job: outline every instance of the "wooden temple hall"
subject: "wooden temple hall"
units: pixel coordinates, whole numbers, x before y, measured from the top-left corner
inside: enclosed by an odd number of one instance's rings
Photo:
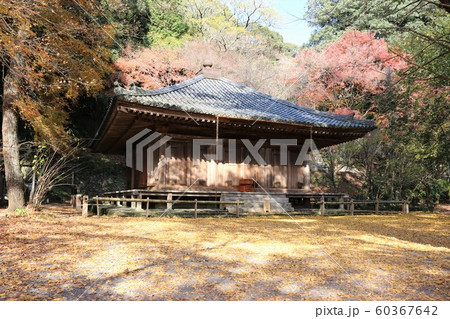
[[[189,192],[200,194],[214,193],[239,195],[245,192],[247,195],[265,192],[273,194],[312,194],[309,163],[294,165],[305,139],[312,138],[319,149],[325,147],[357,139],[376,128],[373,121],[354,119],[352,115],[341,115],[318,111],[279,99],[221,77],[214,76],[210,68],[205,68],[202,74],[179,84],[154,90],[147,90],[133,86],[129,90],[116,85],[109,109],[96,135],[92,147],[95,152],[126,155],[126,141],[145,129],[161,133],[160,138],[167,136],[171,139],[153,153],[153,166],[148,168],[146,157],[141,170],[136,167],[136,151],[134,150],[132,164],[127,174],[128,190],[121,190],[122,194],[138,191],[146,195],[183,192],[189,188]],[[223,160],[219,162],[202,157],[199,165],[193,165],[193,139],[223,139]],[[267,140],[258,150],[265,163],[258,163],[254,160],[243,163],[250,153],[243,143],[242,139],[248,139],[254,146],[259,139]],[[270,139],[297,139],[297,146],[288,146],[287,163],[280,163],[280,146],[270,144]],[[236,140],[236,162],[228,162],[228,140]],[[215,145],[202,146],[202,153],[215,153]],[[166,158],[165,149],[169,145],[171,150],[170,158]]]

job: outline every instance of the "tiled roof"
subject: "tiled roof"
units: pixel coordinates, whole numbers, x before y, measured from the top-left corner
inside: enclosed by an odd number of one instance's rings
[[[117,86],[114,91],[117,99],[139,104],[174,110],[179,110],[191,113],[202,114],[233,118],[261,120],[286,123],[310,125],[318,127],[343,128],[357,128],[371,130],[376,128],[374,121],[354,119],[352,115],[341,115],[318,111],[292,103],[288,101],[276,98],[253,89],[239,84],[224,78],[211,78],[200,75],[176,85],[153,90],[147,90],[135,87],[128,90]]]

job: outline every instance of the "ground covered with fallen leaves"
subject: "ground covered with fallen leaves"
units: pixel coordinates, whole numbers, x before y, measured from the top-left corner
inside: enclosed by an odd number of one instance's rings
[[[147,218],[93,217],[85,218],[54,214],[19,215],[0,218],[0,300],[325,300],[448,300],[450,295],[449,264],[450,249],[449,230],[450,215],[440,214],[412,213],[408,215],[316,217],[287,217],[203,218]]]

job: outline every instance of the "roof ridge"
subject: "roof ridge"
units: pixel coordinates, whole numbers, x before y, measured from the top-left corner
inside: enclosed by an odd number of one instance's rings
[[[138,87],[134,87],[134,89],[127,89],[120,87],[114,88],[114,94],[117,95],[147,96],[153,96],[172,92],[189,86],[194,84],[204,79],[205,78],[203,74],[199,75],[187,80],[174,85],[164,87],[156,89],[145,89]]]

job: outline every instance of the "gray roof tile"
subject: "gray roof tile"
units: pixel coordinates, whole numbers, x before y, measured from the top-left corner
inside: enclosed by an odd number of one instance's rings
[[[192,113],[219,116],[233,118],[249,119],[309,125],[320,127],[343,128],[357,128],[371,130],[376,128],[374,121],[354,119],[352,115],[341,115],[319,111],[295,104],[288,101],[276,98],[224,78],[208,78],[202,74],[191,79],[176,85],[153,90],[146,90],[138,87],[128,90],[117,86],[114,91],[115,95],[118,99],[130,102],[167,109],[180,110]]]

